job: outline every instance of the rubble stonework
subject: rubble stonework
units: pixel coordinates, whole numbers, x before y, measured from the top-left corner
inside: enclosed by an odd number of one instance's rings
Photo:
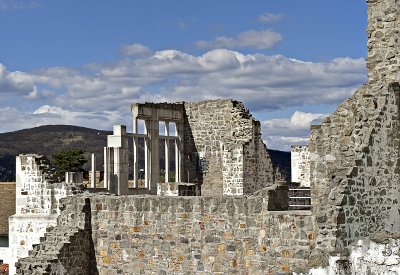
[[[57,218],[60,212],[60,207],[59,200],[64,197],[72,195],[78,191],[80,186],[74,183],[56,182],[60,180],[56,174],[54,169],[46,157],[40,155],[30,154],[17,156],[16,163],[16,214],[9,218],[9,246],[10,258],[12,263],[16,262],[19,258],[28,256],[28,251],[32,249],[32,245],[39,243],[40,239],[46,231],[46,227],[57,225]],[[13,264],[10,265],[10,274],[13,274],[15,268]]]
[[[66,208],[58,218],[58,226],[46,234],[41,244],[35,247],[28,258],[21,259],[17,265],[20,274],[34,274],[34,271],[48,269],[46,274],[51,274],[56,270],[64,270],[65,274],[72,274],[68,262],[75,262],[77,270],[86,264],[92,267],[95,261],[98,274],[145,274],[150,272],[160,274],[205,274],[245,272],[252,274],[275,272],[301,271],[307,268],[308,263],[306,259],[313,247],[315,235],[310,211],[292,213],[283,211],[270,212],[269,192],[275,190],[274,186],[253,196],[207,197],[184,197],[126,196],[83,194],[62,199]],[[93,245],[89,248],[83,243],[69,254],[69,261],[62,261],[58,251],[65,250],[67,243],[64,236],[84,231],[89,215]],[[95,260],[88,258],[80,259],[79,252],[86,249],[90,255],[95,255]],[[278,196],[273,204],[284,201],[284,197]],[[46,247],[46,254],[40,250],[40,246]],[[90,245],[91,241],[87,236],[86,245]],[[58,262],[57,265],[49,265],[49,262]],[[54,255],[52,261],[50,255]]]
[[[327,253],[338,255],[348,255],[349,245],[376,232],[385,231],[391,232],[400,230],[400,109],[400,84],[395,80],[399,72],[398,34],[400,22],[400,2],[393,0],[368,1],[369,15],[368,31],[369,35],[369,56],[367,61],[369,70],[369,83],[363,86],[350,98],[344,101],[333,114],[325,119],[321,125],[312,127],[310,150],[312,205],[318,228],[316,255],[325,259],[320,261],[327,263]]]
[[[120,195],[156,194],[160,180],[160,142],[164,142],[166,148],[174,142],[175,158],[175,182],[193,184],[205,195],[236,195],[251,194],[255,191],[284,180],[284,176],[280,172],[273,164],[266,147],[261,138],[260,124],[240,102],[232,100],[211,100],[202,102],[186,103],[154,103],[132,104],[134,130],[132,134],[127,133],[125,125],[114,126],[114,134],[108,137],[108,145],[105,149],[105,182],[110,192]],[[138,185],[139,159],[139,138],[144,139],[144,188]],[[127,156],[132,153],[134,159],[132,164],[134,172],[133,188],[128,186],[129,161]],[[160,134],[160,128],[162,124],[175,125],[174,131],[166,136]],[[165,155],[166,179],[170,161],[169,154],[171,147]],[[144,121],[146,131],[138,133],[138,120]],[[128,151],[128,137],[133,138],[133,152]]]
[[[311,154],[311,185],[313,210],[320,233],[317,239],[320,244],[319,250],[327,252],[346,253],[346,247],[351,243],[372,233],[384,230],[392,231],[400,229],[399,203],[400,161],[399,124],[400,88],[398,82],[386,87],[382,85],[377,86],[365,85],[350,99],[346,100],[337,110],[334,114],[324,120],[321,126],[316,126],[312,129],[310,150]]]
[[[202,182],[202,197],[124,196],[84,193],[64,198],[59,206],[62,210],[57,220],[57,226],[49,230],[27,258],[20,259],[17,265],[19,274],[70,274],[74,273],[125,274],[327,274],[400,274],[400,85],[396,80],[399,72],[398,34],[400,22],[400,2],[396,0],[368,0],[368,13],[369,53],[367,62],[369,70],[369,82],[342,103],[332,115],[324,119],[321,125],[312,126],[310,140],[310,175],[312,211],[288,211],[288,197],[287,186],[278,186],[279,176],[274,170],[260,138],[259,125],[239,102],[228,100],[175,104],[146,104],[151,114],[153,108],[185,108],[184,127],[179,129],[179,142],[183,138],[182,178],[189,169],[187,182]],[[17,208],[32,213],[36,205],[25,199],[25,206]],[[49,185],[38,182],[32,189],[41,194]],[[164,191],[176,193],[175,185],[165,184]],[[156,133],[149,142],[159,146]],[[34,179],[41,171],[30,174]],[[253,195],[225,196],[244,194],[248,192]],[[157,124],[153,120],[152,131]],[[114,144],[120,144],[121,137]],[[179,112],[176,117],[181,122]]]
[[[29,251],[29,257],[20,259],[16,265],[17,269],[16,274],[98,274],[95,259],[95,254],[91,226],[91,208],[89,199],[85,198],[80,200],[74,200],[73,203],[67,200],[59,201],[63,210],[57,220],[58,226],[47,228],[46,232],[40,240],[40,244],[33,245],[33,249]]]
[[[390,0],[386,1],[380,0],[366,0],[368,7],[368,25],[367,29],[368,35],[368,53],[367,62],[369,83],[380,81],[388,83],[400,81],[400,40],[397,38],[400,37],[399,3],[395,0]]]
[[[202,183],[202,195],[234,195],[251,194],[255,191],[279,181],[284,181],[283,177],[273,164],[261,137],[260,123],[252,117],[248,110],[240,102],[231,100],[212,100],[200,102],[184,104],[187,119],[185,123],[185,149],[184,149],[186,172],[189,176],[191,181],[195,180]],[[207,164],[206,168],[199,172],[199,160]],[[184,172],[183,179],[186,176]]]

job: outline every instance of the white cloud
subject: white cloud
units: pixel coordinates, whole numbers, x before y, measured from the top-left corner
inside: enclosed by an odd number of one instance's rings
[[[130,103],[150,101],[157,102],[194,101],[221,98],[231,98],[242,101],[251,111],[264,112],[309,104],[328,104],[336,105],[352,94],[366,79],[365,61],[361,59],[341,58],[322,63],[314,62],[306,62],[281,56],[269,56],[261,54],[246,54],[224,49],[209,51],[199,56],[189,54],[175,50],[168,50],[156,52],[149,56],[138,59],[124,59],[112,63],[92,64],[83,70],[60,67],[53,67],[31,72],[10,72],[4,65],[0,65],[0,121],[2,129],[9,130],[46,124],[73,124],[98,128],[108,128],[113,124],[130,123]],[[302,138],[307,136],[309,122],[321,115],[297,112],[289,119],[273,120],[263,123],[264,133],[272,147],[284,144],[284,140],[297,137]],[[19,110],[7,111],[10,106]]]
[[[323,118],[329,114],[306,113],[306,112],[295,111],[290,118],[274,119],[267,120],[262,122],[262,129],[263,133],[266,137],[269,148],[275,148],[282,149],[290,151],[290,145],[301,144],[309,144],[310,127],[311,125],[320,124]]]
[[[184,30],[188,27],[187,23],[183,20],[179,20],[177,24],[179,28],[179,29]]]
[[[270,136],[281,135],[279,136],[296,137],[300,136],[303,137],[308,136],[310,127],[313,124],[319,124],[322,119],[328,115],[326,114],[318,114],[295,111],[290,118],[274,119],[267,120],[262,123],[264,133]]]
[[[0,100],[2,96],[19,95],[28,95],[33,89],[33,80],[32,76],[26,73],[21,72],[17,71],[13,72],[9,72],[4,65],[0,63]]]
[[[148,48],[143,45],[139,44],[133,44],[129,45],[126,45],[122,46],[121,51],[123,55],[128,56],[148,56],[152,54],[152,51]]]
[[[282,40],[282,35],[269,29],[265,30],[258,31],[254,30],[251,30],[241,33],[234,37],[221,36],[217,38],[213,41],[207,41],[201,40],[196,42],[196,46],[200,48],[209,49],[225,48],[232,49],[246,48],[265,49],[269,49],[273,47]]]
[[[0,11],[5,11],[18,9],[35,8],[40,7],[41,5],[38,1],[28,0],[0,0]]]
[[[54,106],[43,105],[34,111],[30,112],[12,107],[8,107],[0,108],[0,122],[1,128],[5,131],[12,131],[26,128],[30,128],[42,125],[55,124],[77,125],[91,128],[104,129],[111,129],[112,125],[124,123],[128,123],[130,118],[131,117],[122,118],[118,112],[98,111],[100,112],[73,111]]]
[[[263,23],[267,23],[279,21],[283,18],[283,15],[281,14],[266,13],[261,15],[258,18],[258,22]]]
[[[33,90],[26,96],[25,97],[25,98],[30,99],[35,99],[39,97],[39,93],[36,84],[33,88]]]
[[[294,145],[308,145],[309,143],[309,138],[295,137],[275,136],[267,136],[265,140],[264,141],[268,148],[271,149],[275,149],[283,151],[291,151],[291,146]]]

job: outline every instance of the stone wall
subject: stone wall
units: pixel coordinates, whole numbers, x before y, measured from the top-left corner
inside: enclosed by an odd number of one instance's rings
[[[400,230],[399,202],[400,162],[400,110],[400,87],[397,82],[388,87],[383,85],[365,85],[350,98],[338,107],[337,111],[323,121],[322,125],[312,129],[310,150],[311,154],[311,184],[313,213],[315,214],[319,233],[317,240],[321,245],[317,248],[325,252],[347,253],[346,248],[349,244],[367,236],[372,233],[383,230]]]
[[[400,274],[400,253],[399,249],[400,245],[400,232],[390,233],[383,231],[372,234],[369,238],[365,238],[353,244],[349,248],[349,255],[345,256],[333,256],[329,257],[330,265],[324,268],[320,267],[320,268],[311,269],[309,273],[313,275],[330,274],[350,275],[355,274],[379,275]]]
[[[272,185],[275,178],[282,179],[283,177],[277,172],[272,163],[265,146],[261,140],[260,123],[252,117],[240,102],[231,100],[213,100],[194,103],[184,103],[186,113],[184,129],[185,133],[184,137],[185,143],[184,152],[185,170],[182,178],[191,182],[196,181],[202,183],[202,195],[234,195],[249,194],[266,186]]]
[[[260,189],[271,185],[271,183],[282,182],[286,182],[286,180],[279,170],[277,166],[273,164],[265,144],[263,143],[261,133],[261,124],[256,120],[252,128],[252,139],[244,144],[243,155],[243,171],[244,169],[243,186],[244,194],[251,194]]]
[[[17,269],[17,274],[97,274],[97,270],[92,236],[91,223],[91,211],[89,199],[84,198],[79,200],[74,200],[73,205],[66,201],[61,202],[61,208],[64,210],[58,218],[57,224],[60,226],[47,228],[47,231],[39,244],[34,245],[28,257],[20,259],[16,265]]]
[[[299,183],[301,187],[310,187],[310,162],[309,160],[310,154],[308,145],[296,145],[291,147],[291,182]]]
[[[39,243],[45,232],[47,227],[56,225],[58,216],[60,212],[60,206],[59,202],[61,198],[72,195],[80,191],[83,186],[75,183],[55,182],[60,179],[54,174],[55,170],[44,156],[30,154],[26,155],[21,155],[16,158],[16,214],[10,217],[9,222],[9,234],[10,256],[11,260],[10,265],[10,275],[15,271],[14,264],[19,258],[27,256],[33,245]]]
[[[375,233],[384,230],[391,232],[400,230],[400,114],[400,86],[398,82],[399,70],[399,49],[400,3],[396,0],[368,0],[368,55],[367,64],[369,71],[369,83],[363,86],[350,98],[344,101],[331,116],[326,118],[321,125],[312,128],[310,148],[311,170],[311,183],[313,212],[316,217],[318,235],[315,256],[327,266],[328,252],[339,256],[348,255],[350,245]]]
[[[396,0],[367,0],[368,6],[368,26],[367,30],[368,34],[368,51],[367,66],[369,70],[369,82],[374,82],[383,80],[387,82],[387,83],[400,81],[400,41],[398,38],[400,35],[400,19],[399,15],[400,11],[400,3]]]
[[[8,217],[15,214],[16,209],[15,208],[15,204],[16,186],[15,182],[0,182],[0,196],[1,200],[0,207],[0,218],[1,216],[0,225],[0,236],[3,235],[8,235],[9,228],[8,223]]]
[[[51,248],[52,244],[61,243],[59,247],[65,247],[60,237],[51,238],[52,235],[59,236],[71,231],[76,232],[85,228],[83,220],[89,216],[83,211],[90,200],[92,237],[98,274],[236,274],[264,274],[269,273],[300,272],[308,269],[308,258],[314,246],[315,232],[310,211],[289,212],[283,211],[270,212],[269,196],[278,190],[275,186],[258,192],[255,196],[227,197],[167,197],[145,196],[121,196],[94,194],[83,194],[63,199],[65,208],[58,219],[58,226],[47,233],[41,245],[47,251],[57,255]],[[19,261],[18,266],[21,271],[26,269],[28,265],[34,270],[44,267],[31,264],[45,261],[45,257],[32,252],[28,258]],[[74,262],[79,254],[69,253],[69,261]],[[57,269],[69,270],[62,264],[53,267]],[[54,262],[61,262],[60,256],[54,256]],[[83,244],[80,248],[92,251]],[[52,273],[52,266],[47,266]],[[94,262],[88,258],[84,261]]]

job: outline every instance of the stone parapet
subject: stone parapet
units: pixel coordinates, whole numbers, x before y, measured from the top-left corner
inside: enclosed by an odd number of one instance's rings
[[[120,273],[140,274],[146,272],[161,274],[200,274],[223,273],[227,274],[242,273],[257,274],[257,272],[267,273],[302,272],[308,269],[308,257],[313,249],[316,235],[310,211],[291,212],[281,211],[271,211],[272,196],[283,193],[277,185],[260,191],[253,196],[173,197],[141,196],[122,196],[95,194],[83,194],[62,199],[63,210],[57,221],[57,226],[47,232],[41,243],[31,252],[28,258],[20,260],[17,266],[19,274],[36,274],[35,270],[47,270],[45,274],[51,274],[56,270],[63,270],[68,274],[72,274],[70,263],[75,263],[75,270],[96,263],[99,274]],[[68,247],[75,247],[73,237],[82,244],[70,253],[61,253]],[[81,251],[86,251],[87,255],[94,255],[93,258],[80,256]],[[21,273],[29,267],[32,273]],[[87,233],[91,230],[91,240]]]

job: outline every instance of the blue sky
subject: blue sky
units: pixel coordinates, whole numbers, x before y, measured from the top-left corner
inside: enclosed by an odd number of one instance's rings
[[[313,1],[266,0],[262,1],[226,0],[212,1],[166,0],[128,1],[60,0],[46,1],[0,0],[0,131],[4,132],[46,124],[71,124],[110,130],[113,124],[126,124],[131,127],[129,110],[131,102],[152,101],[193,101],[220,98],[232,98],[242,100],[263,126],[263,137],[270,148],[289,150],[290,144],[307,143],[309,125],[318,121],[325,115],[331,113],[342,100],[349,96],[363,83],[367,82],[365,65],[367,12],[365,0]]]

